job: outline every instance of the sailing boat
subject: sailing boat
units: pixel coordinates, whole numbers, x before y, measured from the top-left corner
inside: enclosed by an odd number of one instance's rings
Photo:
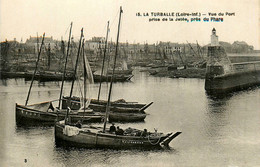
[[[108,21],[107,32],[105,45],[103,61],[102,66],[101,74],[98,74],[96,71],[93,75],[95,83],[96,82],[106,82],[110,80],[111,80],[112,76],[112,70],[109,69],[109,58],[108,61],[106,69],[104,69],[105,65],[104,63],[106,59],[106,58],[105,54],[106,56],[107,41],[109,29],[109,23]],[[132,69],[128,69],[128,66],[125,60],[123,60],[121,68],[117,68],[115,71],[115,75],[113,77],[113,81],[116,82],[120,82],[131,81],[129,80],[133,77],[132,72],[133,71]],[[106,74],[104,75],[103,76],[103,71]]]
[[[134,70],[129,69],[125,70],[119,69],[121,70],[117,70],[116,75],[114,75],[114,82],[126,82],[131,80],[131,78],[135,75],[132,75],[132,71]],[[94,81],[97,82],[106,82],[110,80],[111,80],[112,76],[112,74],[111,70],[107,70],[105,75],[98,74],[99,71],[96,71],[93,75]]]
[[[148,104],[142,104],[134,102],[126,102],[122,99],[120,100],[114,101],[109,104],[111,104],[110,108],[110,112],[108,117],[110,122],[138,122],[143,121],[146,117],[145,109],[146,109],[151,105],[154,103],[152,102]],[[90,109],[93,109],[94,112],[98,112],[105,113],[106,111],[106,107],[107,101],[103,100],[91,99],[89,106]],[[70,97],[63,97],[62,102],[62,109],[66,109],[68,106],[67,102],[69,98]],[[79,97],[71,97],[72,103],[79,103],[80,99]],[[81,108],[77,105],[72,104],[72,108],[75,110]]]
[[[146,117],[146,113],[143,111],[148,108],[153,102],[150,103],[146,105],[147,104],[142,104],[126,102],[125,100],[121,99],[122,100],[118,100],[111,103],[109,116],[108,117],[110,122],[138,122],[143,121]],[[107,102],[108,101],[100,100],[100,95],[102,82],[99,83],[98,99],[91,99],[91,103],[89,104],[89,108],[90,108],[97,112],[102,112],[103,114],[106,110],[106,106]],[[63,97],[62,102],[62,109],[67,109],[68,106],[69,108],[69,99],[74,101],[70,103],[70,107],[78,111],[79,107],[79,106],[73,104],[76,103],[76,104],[80,101],[80,97]],[[102,78],[104,70],[104,68],[106,57],[107,43],[109,28],[109,21],[108,21],[106,37],[105,44],[104,53],[101,72],[100,78]],[[116,74],[116,69],[115,72]]]
[[[132,73],[133,69],[129,68],[127,63],[125,59],[123,59],[121,65],[121,67],[119,67],[116,69],[115,70],[115,74],[118,75],[132,75]],[[108,74],[112,74],[112,71],[114,70],[108,70]]]
[[[103,128],[101,127],[88,126],[84,126],[80,128],[66,124],[66,122],[62,121],[55,123],[55,133],[54,131],[55,138],[55,143],[58,145],[63,145],[74,146],[92,148],[118,148],[122,149],[135,148],[151,148],[158,147],[162,145],[168,146],[168,144],[177,136],[182,133],[180,132],[163,134],[163,133],[154,132],[154,133],[147,132],[146,128],[144,131],[131,128],[126,129],[124,134],[120,134],[111,132],[110,133],[106,127],[107,119],[110,107],[110,101],[113,82],[113,78],[112,77],[110,85],[107,105],[106,110],[106,115]],[[114,75],[115,66],[118,49],[119,31],[122,9],[120,6],[119,22],[118,27],[117,40],[116,51],[114,61],[114,66],[112,76]]]
[[[103,114],[99,114],[92,111],[94,110],[86,110],[87,107],[85,103],[88,102],[84,100],[84,102],[82,103],[77,103],[74,105],[80,106],[81,109],[77,109],[77,110],[70,109],[70,111],[60,109],[60,102],[58,108],[54,108],[53,103],[55,101],[61,101],[63,85],[65,77],[65,74],[67,59],[69,51],[70,38],[71,36],[72,23],[71,22],[70,34],[69,38],[67,54],[63,78],[60,95],[60,99],[58,100],[49,101],[30,105],[27,105],[28,103],[29,98],[34,79],[37,69],[40,56],[41,50],[44,40],[44,35],[42,41],[42,42],[39,53],[38,54],[38,58],[36,63],[36,67],[34,73],[28,93],[25,105],[20,105],[16,103],[16,122],[18,125],[43,124],[53,125],[55,121],[59,120],[63,120],[68,114],[69,113],[71,123],[76,122],[80,120],[80,121],[84,122],[100,122],[103,118]],[[83,54],[84,62],[84,67],[88,68],[90,71],[89,66],[87,60]],[[80,49],[81,43],[80,41],[79,48],[77,58],[77,60],[80,54]],[[76,67],[75,69],[74,76],[76,75]],[[72,95],[73,86],[72,85],[71,94]],[[75,78],[74,78],[72,83],[74,84],[74,82]],[[77,67],[77,62],[76,65]]]

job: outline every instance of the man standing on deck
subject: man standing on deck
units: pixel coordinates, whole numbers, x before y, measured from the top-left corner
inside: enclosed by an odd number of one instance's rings
[[[113,133],[116,132],[116,127],[114,125],[116,124],[112,123],[112,126],[111,124],[109,132]]]

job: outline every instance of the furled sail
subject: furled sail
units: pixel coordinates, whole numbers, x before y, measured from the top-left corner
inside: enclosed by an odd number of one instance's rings
[[[122,70],[128,70],[128,66],[126,60],[123,60],[122,65]]]
[[[82,48],[80,59],[79,57],[79,62],[76,74],[77,92],[79,92],[80,102],[81,105],[80,110],[83,110],[89,106],[91,99],[91,95],[90,88],[94,83],[94,81],[92,71],[89,64],[86,54],[85,55],[83,50]]]

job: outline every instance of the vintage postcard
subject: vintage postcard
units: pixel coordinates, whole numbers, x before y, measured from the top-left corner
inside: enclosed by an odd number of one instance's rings
[[[0,167],[19,166],[38,167],[79,166],[150,166],[161,167],[165,166],[182,167],[217,167],[221,166],[228,167],[260,166],[260,31],[260,0],[200,0],[194,1],[184,0],[27,0],[0,0],[0,7],[0,134]]]

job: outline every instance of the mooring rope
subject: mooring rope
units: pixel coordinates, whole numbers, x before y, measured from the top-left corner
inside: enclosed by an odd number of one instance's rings
[[[162,136],[160,134],[160,136],[157,142],[156,143],[152,143],[150,139],[150,135],[148,135],[148,139],[149,143],[153,145],[157,145],[160,141]]]

